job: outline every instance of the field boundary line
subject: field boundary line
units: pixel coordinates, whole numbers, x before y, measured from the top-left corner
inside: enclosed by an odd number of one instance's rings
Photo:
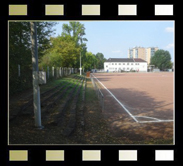
[[[162,122],[160,123],[165,122],[173,122],[175,120],[159,120],[157,121],[138,121],[138,123],[149,123],[156,122],[154,123]]]
[[[139,118],[137,117],[141,118],[154,119],[154,121],[150,120],[152,121],[137,121],[140,123],[145,123],[158,122],[170,122],[175,120],[163,120],[156,118],[148,116],[135,116],[135,117]]]
[[[111,95],[123,108],[134,120],[134,121],[138,123],[138,121],[128,110],[117,98],[113,95],[113,93],[108,90],[93,74],[91,75],[106,89]]]
[[[171,122],[175,120],[162,120],[157,118],[146,116],[138,116],[132,115],[128,109],[116,98],[112,92],[105,87],[106,86],[102,84],[104,83],[102,83],[92,74],[91,74],[104,88],[105,89],[109,92],[109,93],[120,105],[120,107],[121,105],[123,109],[129,114],[131,118],[133,118],[134,121],[138,123],[147,123],[158,122],[156,123],[161,122]],[[138,117],[136,118],[140,117],[150,119],[154,119],[154,122],[153,120],[149,121],[139,121],[135,118]]]

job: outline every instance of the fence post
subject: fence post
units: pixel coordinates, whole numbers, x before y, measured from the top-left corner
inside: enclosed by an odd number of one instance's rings
[[[52,77],[54,77],[54,67],[52,67]]]
[[[104,112],[104,96],[102,96],[102,112]]]
[[[49,66],[47,66],[47,76],[49,80]]]
[[[56,72],[57,74],[56,78],[59,78],[59,69],[60,68],[56,67]]]
[[[59,69],[59,75],[61,78],[61,66]]]
[[[20,77],[20,65],[18,63],[18,77]]]

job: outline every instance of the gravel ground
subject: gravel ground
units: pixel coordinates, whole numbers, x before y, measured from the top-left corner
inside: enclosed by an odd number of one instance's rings
[[[72,133],[68,136],[64,135],[63,133],[68,123],[71,116],[70,110],[72,106],[70,104],[60,116],[59,119],[59,123],[50,123],[58,113],[59,107],[64,103],[64,99],[58,104],[53,107],[48,113],[43,114],[42,119],[44,129],[41,130],[34,127],[34,116],[29,114],[25,115],[19,115],[13,120],[9,122],[9,145],[16,144],[39,144],[37,145],[46,144],[69,144],[73,145],[88,144],[148,144],[172,144],[172,137],[158,138],[152,134],[144,139],[146,133],[136,134],[140,131],[138,125],[131,123],[127,124],[120,120],[117,121],[119,126],[118,128],[114,127],[113,126],[115,122],[111,123],[111,119],[108,115],[112,113],[103,113],[91,82],[88,77],[86,89],[85,100],[86,101],[82,101],[82,94],[80,94],[77,104],[76,109],[76,120],[75,127]],[[10,105],[11,114],[21,107],[22,101],[21,99],[24,95],[29,96],[30,90],[22,94],[17,95],[19,96],[11,97],[10,101]],[[148,130],[148,126],[146,126],[146,132],[150,132]],[[170,135],[174,133],[170,130]],[[156,125],[153,129],[156,130]],[[118,116],[119,120],[121,115]]]

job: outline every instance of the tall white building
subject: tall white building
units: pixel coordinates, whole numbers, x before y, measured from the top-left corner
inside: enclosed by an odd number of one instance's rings
[[[146,61],[147,61],[148,65],[150,62],[150,60],[152,56],[154,56],[155,51],[159,50],[158,49],[158,47],[150,47],[146,48],[142,47],[135,47],[128,50],[128,58],[140,58]]]
[[[110,58],[104,62],[104,70],[109,72],[120,72],[122,70],[127,71],[134,70],[142,72],[147,72],[147,62],[145,60],[138,58]]]

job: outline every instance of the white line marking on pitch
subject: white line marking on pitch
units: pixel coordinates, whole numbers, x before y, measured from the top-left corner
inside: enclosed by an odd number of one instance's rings
[[[138,121],[138,123],[149,123],[156,122],[154,123],[163,122],[173,122],[175,120],[160,120],[158,121]]]
[[[160,122],[171,122],[175,120],[163,120],[151,117],[145,116],[133,116],[130,112],[129,110],[128,112],[128,109],[115,97],[112,92],[111,92],[96,78],[92,73],[91,75],[105,88],[111,95],[124,109],[134,120],[135,122],[140,123],[145,123]],[[155,121],[139,121],[134,117],[142,117],[151,119],[155,119]]]
[[[116,101],[120,104],[129,115],[137,122],[139,121],[126,109],[126,108],[113,94],[113,93],[108,90],[93,74],[91,75],[106,89]]]
[[[134,117],[139,117],[149,119],[154,119],[154,121],[138,121],[138,123],[145,123],[158,122],[170,122],[175,120],[162,120],[157,118],[146,116],[136,116]]]
[[[162,121],[160,119],[152,117],[146,116],[134,116],[137,117],[150,119],[154,119],[158,121]]]

